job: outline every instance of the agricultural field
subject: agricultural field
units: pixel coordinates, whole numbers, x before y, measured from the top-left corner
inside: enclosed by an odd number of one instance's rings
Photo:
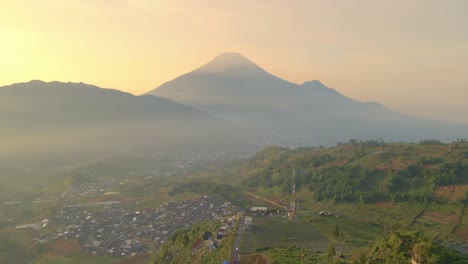
[[[328,239],[312,224],[305,220],[297,219],[290,221],[282,217],[256,217],[253,219],[252,232],[252,238],[251,240],[252,246],[248,245],[249,240],[245,238],[249,236],[249,231],[244,232],[243,244],[241,248],[245,247],[250,248],[283,247],[288,247],[292,245],[295,245],[300,248],[305,248],[308,250],[313,252],[325,250],[328,245]]]
[[[271,264],[281,264],[286,263],[291,264],[314,263],[326,263],[327,259],[323,256],[316,255],[312,254],[303,248],[302,249],[294,246],[286,248],[281,247],[271,248],[264,248],[257,250],[255,254],[245,255],[241,257],[241,263]]]
[[[441,199],[451,202],[455,202],[462,201],[465,199],[466,194],[468,191],[468,184],[462,184],[458,185],[454,185],[444,186],[439,187],[434,190],[434,196]]]
[[[311,224],[317,229],[319,230],[328,238],[330,242],[335,244],[337,252],[348,254],[352,253],[357,249],[366,247],[378,237],[382,235],[383,231],[380,227],[376,227],[375,225],[361,222],[347,217],[325,217],[315,216],[310,219]],[[338,229],[338,234],[334,233],[336,228]]]
[[[386,229],[399,228],[405,228],[410,227],[413,221],[424,211],[426,206],[422,203],[404,202],[399,202],[391,206],[386,213],[380,216],[376,221],[383,224]]]
[[[384,234],[382,228],[347,217],[325,217],[316,215],[310,216],[301,215],[298,219],[289,220],[286,218],[276,216],[272,217],[253,217],[252,231],[248,230],[244,231],[241,245],[241,251],[244,259],[256,260],[259,263],[322,263],[327,262],[327,249],[332,244],[338,258],[340,256],[348,258],[355,257],[356,252],[360,252],[374,243],[376,239]]]
[[[454,230],[454,233],[460,237],[466,242],[464,243],[468,242],[468,211],[466,207],[465,207],[463,211],[463,212],[459,226]]]

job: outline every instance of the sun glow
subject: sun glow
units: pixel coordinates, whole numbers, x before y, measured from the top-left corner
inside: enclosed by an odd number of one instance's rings
[[[239,52],[277,76],[297,83],[317,79],[351,97],[365,101],[378,101],[396,109],[415,114],[466,121],[463,113],[468,111],[465,100],[468,96],[468,78],[465,73],[468,68],[468,19],[462,11],[468,8],[467,3],[460,1],[423,1],[394,1],[385,4],[364,0],[358,3],[319,1],[297,1],[293,4],[279,1],[203,1],[95,0],[63,0],[12,1],[0,0],[0,86],[33,79],[84,82],[140,94],[203,64],[219,53],[227,51]],[[432,104],[439,104],[443,110],[434,111]]]

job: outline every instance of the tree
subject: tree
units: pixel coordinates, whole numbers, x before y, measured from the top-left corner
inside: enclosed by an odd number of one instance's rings
[[[333,230],[333,236],[335,239],[339,239],[340,237],[340,232],[339,227],[336,223]]]
[[[401,189],[404,184],[404,181],[402,177],[393,175],[389,175],[387,179],[387,188],[389,192],[394,193],[399,190]]]
[[[183,241],[182,241],[184,246],[187,246],[189,244],[190,240],[188,235],[186,233],[183,237]]]

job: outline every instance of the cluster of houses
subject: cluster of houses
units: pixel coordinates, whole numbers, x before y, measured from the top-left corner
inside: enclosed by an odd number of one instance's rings
[[[56,232],[43,234],[35,238],[36,241],[43,242],[55,239],[70,239],[79,241],[82,250],[91,254],[106,254],[116,256],[126,256],[145,253],[150,247],[157,248],[168,239],[173,232],[179,228],[186,227],[197,221],[205,221],[215,219],[222,220],[235,213],[236,209],[227,203],[208,197],[204,197],[197,199],[170,203],[154,208],[139,210],[132,209],[135,204],[121,203],[116,201],[102,202],[102,209],[93,210],[83,205],[70,205],[62,207],[51,221],[66,226]],[[223,236],[225,231],[221,229],[217,232],[218,237]]]
[[[177,152],[176,156],[178,161],[176,164],[184,163],[185,168],[189,167],[194,164],[213,163],[218,163],[222,161],[236,160],[241,159],[246,159],[250,157],[250,154],[242,153],[231,153],[231,151],[219,151],[215,152],[211,151],[204,151],[200,150],[196,152],[190,151],[180,150],[182,151]]]
[[[228,218],[230,219],[225,219],[224,223],[225,225],[221,227],[217,230],[216,236],[210,231],[205,231],[201,238],[197,239],[194,243],[192,249],[192,256],[193,256],[199,253],[203,248],[204,245],[207,248],[211,251],[212,251],[216,250],[219,246],[222,240],[226,235],[227,230],[231,228],[232,228],[233,218]]]
[[[83,197],[92,196],[96,195],[105,191],[105,189],[111,188],[115,184],[114,181],[110,180],[106,180],[100,179],[102,180],[90,181],[80,184],[76,184],[72,186],[67,190],[61,194],[61,199],[69,200],[78,198]]]

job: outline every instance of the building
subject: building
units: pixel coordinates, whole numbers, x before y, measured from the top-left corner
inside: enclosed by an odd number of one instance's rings
[[[255,212],[255,213],[259,212],[263,213],[267,213],[268,209],[267,207],[251,207],[250,210],[251,212]]]

